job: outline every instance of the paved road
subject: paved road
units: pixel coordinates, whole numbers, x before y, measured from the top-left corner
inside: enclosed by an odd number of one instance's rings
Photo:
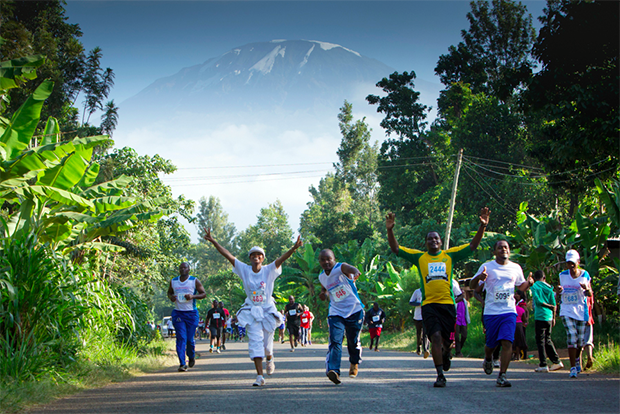
[[[384,413],[407,412],[432,413],[545,413],[620,413],[619,378],[593,374],[570,380],[566,369],[548,374],[533,373],[534,365],[516,362],[511,365],[508,377],[513,384],[512,388],[495,388],[496,375],[487,376],[483,373],[480,360],[455,358],[447,375],[448,385],[443,389],[432,388],[435,377],[432,361],[410,353],[384,351],[376,353],[365,350],[358,377],[352,380],[345,375],[340,386],[333,385],[325,376],[324,367],[326,345],[315,345],[289,353],[288,344],[275,346],[276,371],[264,387],[251,387],[256,375],[247,353],[247,344],[231,342],[222,354],[209,354],[206,343],[199,343],[197,349],[201,354],[194,368],[182,374],[174,368],[71,396],[31,411],[37,413],[271,413]],[[343,364],[343,374],[348,372],[348,361],[345,357]]]

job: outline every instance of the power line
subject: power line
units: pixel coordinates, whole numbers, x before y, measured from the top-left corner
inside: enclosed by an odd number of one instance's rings
[[[235,181],[213,182],[197,183],[181,184],[175,184],[175,187],[188,187],[207,186],[214,185],[233,184],[237,184],[248,183],[248,180],[243,180],[239,181]],[[260,180],[261,183],[271,181],[293,180],[298,180],[302,178],[322,178],[322,175],[313,175],[315,176],[299,177],[284,177],[276,178],[268,179],[270,178]]]
[[[283,172],[277,172],[258,174],[242,174],[234,175],[216,176],[194,177],[172,177],[168,178],[164,177],[165,180],[178,181],[189,181],[202,180],[219,179],[242,178],[259,177],[279,175],[296,174],[300,174],[321,172],[325,172],[325,170],[311,170],[307,171]]]
[[[501,207],[509,213],[511,214],[515,214],[517,210],[512,210],[511,207],[506,204],[503,199],[499,198],[499,199],[494,196],[487,191],[465,168],[464,172],[484,191],[487,195],[493,199],[494,199],[500,203],[500,207]]]

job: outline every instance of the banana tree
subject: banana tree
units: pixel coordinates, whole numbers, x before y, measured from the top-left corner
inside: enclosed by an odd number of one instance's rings
[[[67,142],[61,142],[58,122],[52,117],[47,122],[40,145],[36,145],[34,134],[40,119],[41,108],[53,89],[53,82],[44,81],[10,119],[0,118],[0,199],[8,214],[6,236],[13,236],[34,231],[40,235],[41,241],[50,243],[54,248],[64,248],[66,253],[74,249],[95,248],[119,249],[94,240],[125,231],[142,222],[152,222],[169,212],[158,207],[163,200],[142,200],[122,195],[124,189],[132,183],[126,176],[104,183],[94,184],[99,172],[99,164],[92,162],[93,147],[110,141],[107,136],[76,138]],[[0,78],[0,95],[5,98],[7,88],[16,87],[24,78],[31,79],[35,76],[31,69],[42,62],[34,58],[0,63],[1,74],[14,76],[11,78]]]
[[[327,316],[327,305],[318,298],[320,287],[318,276],[322,270],[318,261],[319,249],[314,249],[309,242],[297,250],[292,257],[298,267],[284,266],[282,276],[276,280],[277,283],[275,295],[277,300],[284,301],[289,294],[293,295],[297,298],[298,302],[308,303],[310,309],[315,315],[315,319],[321,328]]]

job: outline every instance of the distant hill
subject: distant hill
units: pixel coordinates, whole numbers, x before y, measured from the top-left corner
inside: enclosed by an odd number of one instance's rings
[[[286,111],[316,109],[341,105],[344,99],[349,99],[362,86],[371,86],[395,70],[384,64],[339,45],[324,42],[300,40],[274,40],[269,42],[253,43],[235,48],[218,57],[209,59],[201,64],[181,69],[177,74],[159,79],[136,95],[121,104],[121,117],[147,109],[152,113],[153,108],[158,113],[168,113],[172,110],[181,111],[260,111],[270,108],[285,108]]]

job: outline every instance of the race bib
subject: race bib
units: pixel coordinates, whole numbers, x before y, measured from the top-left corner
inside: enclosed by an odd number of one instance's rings
[[[218,313],[214,313],[213,315],[213,319],[220,319],[220,314]]]
[[[184,303],[189,301],[185,298],[185,295],[190,293],[192,293],[184,289],[179,289],[176,293],[178,303]]]
[[[374,322],[378,322],[380,320],[380,316],[378,315],[376,315],[372,317],[372,321]]]
[[[303,324],[304,322],[304,324],[308,322],[308,319],[307,318],[302,318],[301,320]]]
[[[349,296],[352,293],[348,287],[343,284],[339,284],[329,288],[329,294],[331,299],[335,302],[339,302],[343,300]]]
[[[580,295],[578,294],[578,290],[575,288],[566,287],[568,288],[564,288],[564,290],[562,296],[562,303],[566,304],[575,305],[580,303]]]
[[[428,270],[427,281],[437,280],[440,279],[444,280],[448,280],[446,268],[446,263],[442,262],[438,262],[434,263],[428,263]]]
[[[298,312],[294,309],[290,310],[289,311],[289,315],[291,316],[295,316],[297,313]]]
[[[250,299],[251,299],[253,305],[256,306],[261,306],[264,304],[265,300],[265,293],[264,289],[260,289],[258,290],[252,291]]]
[[[514,288],[511,289],[507,288],[499,288],[494,291],[491,298],[493,303],[507,303],[512,300],[512,299],[514,295]]]

